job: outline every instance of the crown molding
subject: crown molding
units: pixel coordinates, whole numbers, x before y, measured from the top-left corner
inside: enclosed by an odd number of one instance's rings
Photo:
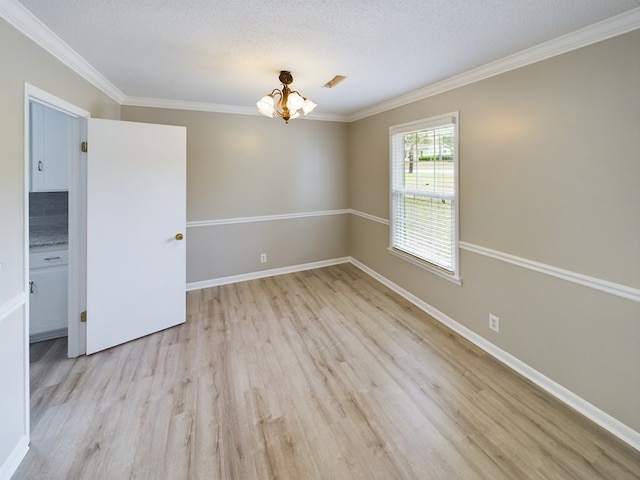
[[[247,115],[251,115],[259,113],[254,109],[249,107],[219,104],[215,104],[203,102],[197,102],[147,97],[142,97],[126,96],[121,103],[122,105],[140,107],[160,108],[169,109],[198,111]]]
[[[16,0],[2,0],[0,4],[0,17],[63,63],[65,65],[88,81],[114,100],[120,104],[124,98],[124,94],[46,26],[28,10]]]
[[[618,15],[554,39],[468,71],[406,94],[361,110],[348,116],[348,121],[352,122],[424,99],[503,73],[596,43],[640,28],[640,7]]]
[[[260,115],[254,107],[226,105],[144,97],[137,97],[127,96],[101,74],[82,57],[20,3],[16,0],[0,0],[0,17],[68,67],[121,105],[198,111],[248,115]],[[305,119],[326,121],[347,122],[347,117],[342,115],[314,113],[306,117],[300,117]]]
[[[342,122],[352,122],[399,107],[543,60],[638,29],[640,25],[640,6],[624,13],[549,41],[406,94],[361,110],[350,115],[312,113],[303,119]],[[121,105],[190,110],[248,115],[259,115],[253,107],[216,104],[127,96],[109,81],[22,5],[16,0],[0,0],[0,17]]]
[[[197,102],[155,98],[126,96],[120,104],[129,106],[186,110],[244,115],[258,116],[261,115],[254,106],[239,106],[201,102]],[[343,115],[329,114],[321,114],[313,113],[307,116],[300,117],[297,119],[343,122],[347,122],[347,117]]]

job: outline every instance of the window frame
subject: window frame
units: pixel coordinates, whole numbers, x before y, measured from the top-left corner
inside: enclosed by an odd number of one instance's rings
[[[429,271],[458,285],[462,285],[460,274],[459,233],[460,225],[459,202],[459,112],[456,111],[389,127],[389,201],[390,223],[388,252],[412,264]],[[454,193],[452,202],[454,207],[453,214],[453,220],[455,224],[453,229],[452,254],[453,267],[452,271],[438,264],[405,251],[394,245],[394,235],[396,231],[398,220],[394,203],[394,160],[393,137],[397,135],[429,129],[448,124],[454,124],[454,134],[452,158],[454,173],[453,183]]]

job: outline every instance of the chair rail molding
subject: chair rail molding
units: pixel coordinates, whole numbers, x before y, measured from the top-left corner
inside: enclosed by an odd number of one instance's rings
[[[534,271],[600,291],[632,301],[640,302],[640,289],[602,279],[546,264],[533,260],[514,255],[467,242],[459,241],[459,248],[467,251]],[[354,215],[385,225],[390,225],[390,221],[385,219],[356,210],[351,209],[349,212]]]
[[[460,248],[465,250],[501,261],[537,272],[545,274],[574,283],[633,301],[640,302],[640,290],[632,287],[597,278],[528,259],[466,242],[460,242]]]
[[[246,223],[250,223],[282,220],[306,218],[336,215],[341,215],[349,213],[351,212],[347,209],[341,209],[337,210],[332,210],[311,212],[307,212],[284,214],[279,214],[260,216],[219,219],[195,221],[187,221],[187,228],[200,227],[206,227]]]
[[[27,292],[21,292],[0,306],[0,323],[11,314],[22,306],[26,304],[27,298]]]

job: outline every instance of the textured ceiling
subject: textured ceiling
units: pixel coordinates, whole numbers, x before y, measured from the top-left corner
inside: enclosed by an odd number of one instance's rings
[[[640,6],[640,0],[299,0],[292,2],[276,2],[269,0],[242,0],[234,2],[210,0],[19,0],[22,4],[123,93],[126,97],[143,97],[234,106],[253,106],[257,99],[279,85],[277,75],[281,69],[290,69],[294,77],[293,87],[319,104],[318,113],[347,115],[464,72]],[[333,90],[321,87],[337,74],[349,77]]]

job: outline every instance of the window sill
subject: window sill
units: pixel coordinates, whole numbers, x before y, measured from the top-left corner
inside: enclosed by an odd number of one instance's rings
[[[388,246],[387,251],[391,254],[408,262],[416,266],[428,271],[457,285],[462,287],[462,280],[457,274],[449,274],[433,266],[427,262],[419,260],[417,258]]]

